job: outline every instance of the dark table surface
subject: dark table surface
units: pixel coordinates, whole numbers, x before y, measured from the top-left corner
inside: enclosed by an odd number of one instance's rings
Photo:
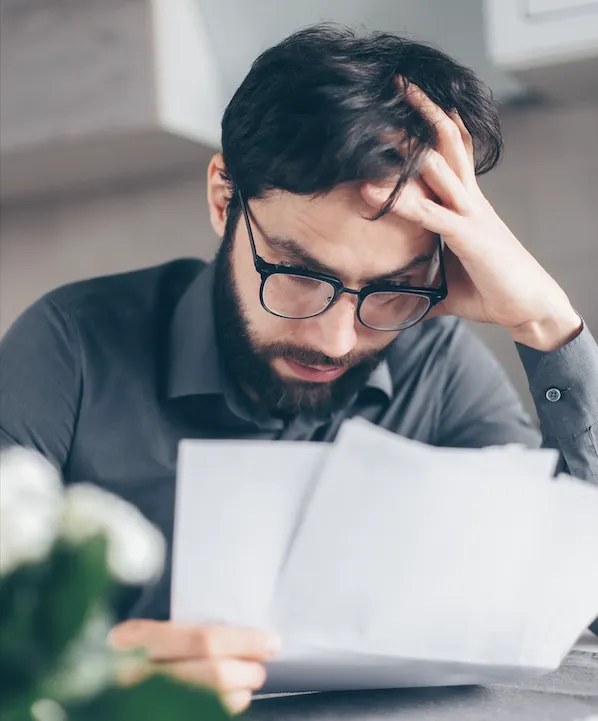
[[[466,687],[409,689],[292,695],[255,700],[248,716],[248,721],[377,721],[393,719],[410,721],[598,721],[598,649],[573,650],[558,671],[520,685],[506,685],[487,687]]]

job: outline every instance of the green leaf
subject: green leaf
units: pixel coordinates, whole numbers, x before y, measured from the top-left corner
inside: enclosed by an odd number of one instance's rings
[[[107,540],[102,536],[96,536],[77,546],[63,542],[58,544],[53,552],[46,582],[40,590],[42,601],[39,605],[35,621],[37,639],[47,658],[57,658],[63,653],[67,646],[81,631],[88,615],[94,607],[105,600],[110,589],[111,581],[106,561]]]
[[[67,706],[66,710],[69,721],[164,721],[169,718],[178,721],[228,721],[231,717],[215,694],[209,690],[183,683],[164,675],[155,675],[134,686],[110,688],[94,699],[80,704]]]
[[[35,618],[41,601],[40,589],[43,585],[47,571],[44,564],[31,564],[17,569],[12,573],[0,579],[0,698],[8,703],[11,698],[31,692],[36,680],[45,672],[48,662],[44,654],[39,647],[35,632]]]
[[[58,664],[66,648],[79,634],[91,609],[106,599],[112,585],[106,562],[106,538],[97,536],[77,546],[61,542],[57,543],[46,560],[40,563],[23,566],[0,580],[0,695],[9,701],[33,690]]]
[[[22,697],[13,703],[8,704],[5,698],[0,697],[0,721],[35,721],[31,711],[33,700],[27,696]]]

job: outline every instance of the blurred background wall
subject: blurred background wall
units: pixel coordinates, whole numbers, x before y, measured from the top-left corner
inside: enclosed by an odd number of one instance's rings
[[[598,328],[598,3],[581,0],[487,0],[340,0],[289,2],[266,0],[96,0],[91,4],[72,0],[3,0],[1,8],[0,71],[0,333],[4,332],[17,315],[44,292],[73,280],[155,264],[179,256],[212,257],[218,242],[209,225],[205,195],[205,172],[209,156],[218,149],[218,121],[223,107],[259,52],[301,26],[322,20],[334,20],[363,28],[405,32],[441,47],[476,70],[492,86],[502,104],[506,153],[502,165],[480,181],[492,203],[522,242],[563,286],[595,334]],[[498,328],[476,328],[504,363],[530,408],[526,382],[511,342]]]

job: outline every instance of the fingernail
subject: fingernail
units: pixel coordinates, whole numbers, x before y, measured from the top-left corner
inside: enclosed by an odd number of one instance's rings
[[[246,710],[251,703],[251,691],[240,690],[242,691],[235,691],[224,694],[223,699],[224,703],[230,712],[235,715],[239,714]]]
[[[128,629],[119,627],[117,626],[110,631],[107,638],[107,641],[110,646],[116,649],[121,649],[133,645],[134,642],[133,635]]]
[[[400,86],[403,91],[406,91],[409,86],[409,82],[407,78],[404,76],[400,74],[399,74],[395,76],[395,82]]]
[[[113,629],[108,633],[107,640],[108,645],[114,648],[120,648],[120,642],[119,644],[120,639],[118,629]]]
[[[282,642],[280,637],[276,634],[270,634],[266,643],[266,651],[270,656],[274,656],[278,654],[282,646]]]

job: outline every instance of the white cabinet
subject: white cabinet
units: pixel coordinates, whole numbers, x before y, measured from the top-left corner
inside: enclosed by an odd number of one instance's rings
[[[99,2],[64,0],[2,0],[0,55],[2,73],[0,113],[0,199],[5,200],[83,189],[171,172],[181,167],[201,167],[220,144],[221,82],[197,0],[103,0]]]
[[[524,3],[524,11],[531,17],[555,13],[573,13],[586,10],[597,4],[594,0],[528,0]]]
[[[572,100],[598,99],[598,0],[485,0],[485,16],[487,44],[492,61],[501,69],[510,72],[533,89],[557,99]]]
[[[598,1],[592,0],[486,0],[487,39],[492,57],[501,66],[519,69],[547,64],[579,60],[588,57],[598,55]]]

